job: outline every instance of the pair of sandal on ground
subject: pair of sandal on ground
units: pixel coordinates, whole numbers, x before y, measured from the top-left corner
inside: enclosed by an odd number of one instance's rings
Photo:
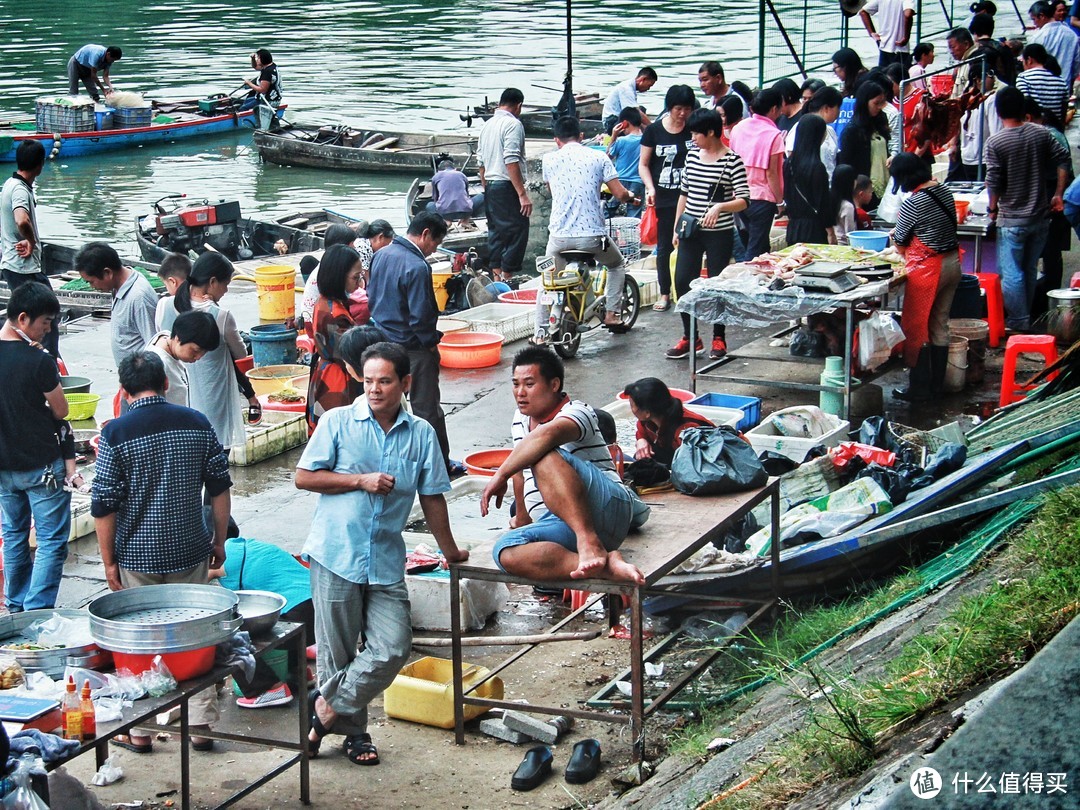
[[[511,788],[516,791],[529,791],[539,786],[552,772],[553,755],[550,747],[541,745],[529,749],[511,779]],[[590,738],[576,742],[564,773],[565,782],[572,784],[583,784],[592,780],[598,773],[601,761],[601,748],[598,740]]]
[[[378,751],[371,738],[370,733],[364,732],[358,734],[346,735],[343,744],[343,750],[347,758],[354,764],[364,766],[371,766],[378,765],[380,761]],[[308,738],[309,757],[314,758],[318,756],[323,738],[332,732],[333,723],[328,727],[323,724],[316,710],[316,702],[322,697],[319,689],[314,689],[309,692],[309,704],[312,710],[310,719],[311,733]],[[311,739],[311,734],[315,734],[315,739]]]
[[[144,754],[151,753],[153,749],[151,736],[141,736],[130,734],[116,735],[110,739],[110,744],[114,745],[137,754]],[[214,750],[214,740],[209,738],[199,736],[195,734],[190,737],[193,750],[200,752],[208,752]],[[210,732],[209,726],[190,726],[189,731],[199,731]]]

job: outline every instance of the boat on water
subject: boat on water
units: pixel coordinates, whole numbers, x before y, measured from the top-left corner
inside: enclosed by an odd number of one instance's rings
[[[459,253],[473,250],[482,257],[486,257],[488,240],[487,221],[481,210],[472,220],[474,228],[466,230],[456,223],[450,223],[450,228],[440,248],[445,252]],[[413,181],[406,195],[405,214],[406,226],[415,215],[425,210],[428,204],[432,202],[431,185],[430,181],[418,178]],[[468,190],[471,197],[480,193],[482,188],[478,179],[471,177]]]
[[[78,128],[84,131],[38,131],[43,125],[34,117],[3,116],[0,120],[0,162],[14,162],[16,149],[22,141],[37,140],[45,147],[47,156],[53,160],[83,157],[104,152],[257,128],[256,109],[239,110],[240,100],[223,96],[207,99],[195,99],[175,101],[150,101],[150,108],[131,108],[140,111],[138,115],[117,115],[123,111],[101,109],[96,112],[91,105],[63,108],[74,112],[64,113],[64,123],[56,130]],[[279,120],[284,113],[287,105],[283,105],[274,112]],[[121,122],[133,124],[118,127]]]
[[[478,171],[475,154],[477,140],[475,135],[457,134],[440,135],[382,130],[365,130],[339,125],[324,126],[287,124],[273,131],[256,130],[253,141],[263,161],[275,164],[347,171],[382,172],[434,172],[439,161],[448,158],[453,159],[457,167],[468,174]]]
[[[353,224],[358,218],[327,209],[292,213],[274,220],[263,220],[243,217],[237,200],[191,200],[179,195],[168,195],[155,202],[153,213],[137,218],[135,231],[140,254],[147,261],[160,263],[168,253],[177,252],[196,255],[211,250],[221,253],[232,261],[271,258],[288,253],[305,253],[322,249],[325,230],[334,223]]]
[[[100,311],[110,311],[112,303],[111,293],[93,290],[81,279],[74,266],[75,248],[48,242],[42,242],[42,269],[50,279],[50,283],[60,303],[62,315],[67,319]],[[121,261],[127,266],[142,268],[155,281],[159,264],[121,255]],[[11,291],[6,283],[0,278],[0,306],[5,306],[10,298]],[[165,294],[164,286],[158,282],[154,286],[159,295]]]
[[[587,138],[599,134],[603,131],[602,113],[603,109],[603,101],[596,92],[575,94],[576,113],[581,125],[581,131]],[[548,106],[523,104],[520,119],[527,135],[551,137],[552,133],[553,118],[552,107]],[[498,107],[498,103],[485,99],[484,104],[474,106],[472,116],[486,120],[490,118]]]

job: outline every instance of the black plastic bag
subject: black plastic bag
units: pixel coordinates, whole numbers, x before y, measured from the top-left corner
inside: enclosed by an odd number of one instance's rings
[[[819,332],[810,331],[804,328],[799,328],[792,336],[789,349],[792,356],[801,357],[822,358],[827,356],[826,341],[825,336]]]
[[[777,476],[782,475],[793,470],[799,466],[797,462],[785,455],[771,451],[763,451],[758,458],[766,472],[771,476]]]
[[[670,469],[662,463],[651,458],[644,458],[636,460],[625,467],[624,472],[624,482],[636,488],[645,488],[657,486],[667,483],[670,479]]]
[[[738,435],[734,428],[727,426],[712,428],[690,428],[683,432],[681,446],[676,449],[671,467],[671,482],[677,490],[691,495],[709,495],[744,491],[765,485],[768,475],[749,444]]]
[[[854,477],[858,479],[868,477],[872,479],[885,491],[893,505],[897,506],[904,502],[912,490],[920,488],[923,484],[917,483],[924,475],[924,471],[915,465],[897,463],[890,469],[877,464],[870,464]]]

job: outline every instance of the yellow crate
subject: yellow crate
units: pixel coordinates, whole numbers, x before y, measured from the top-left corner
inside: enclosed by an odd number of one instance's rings
[[[445,729],[454,728],[454,719],[452,662],[448,659],[425,657],[404,667],[384,694],[384,710],[387,716]],[[471,694],[477,697],[498,700],[503,699],[504,689],[502,680],[495,676],[480,686]],[[489,670],[480,666],[464,663],[463,688],[467,689],[488,675]],[[466,705],[463,712],[466,720],[474,719],[487,711],[486,707]]]

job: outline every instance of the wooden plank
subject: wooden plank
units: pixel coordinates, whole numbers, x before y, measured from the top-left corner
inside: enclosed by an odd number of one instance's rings
[[[396,137],[389,137],[361,148],[371,150],[376,150],[385,149],[397,143],[399,139]]]

